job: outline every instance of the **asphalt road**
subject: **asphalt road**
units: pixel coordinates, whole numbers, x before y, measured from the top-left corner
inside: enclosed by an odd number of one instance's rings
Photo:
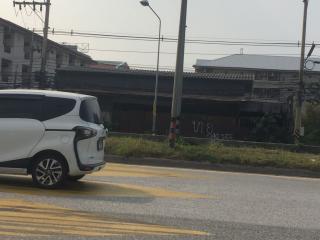
[[[78,183],[70,183],[62,189],[56,190],[42,190],[33,187],[29,177],[0,176],[0,239],[146,239],[200,239],[237,239],[241,240],[256,239],[320,239],[320,179],[314,179],[205,171],[109,164],[107,168],[98,173],[88,176]]]

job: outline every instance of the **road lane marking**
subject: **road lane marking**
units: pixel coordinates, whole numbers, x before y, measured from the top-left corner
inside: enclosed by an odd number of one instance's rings
[[[83,197],[87,198],[102,197],[124,197],[147,198],[168,198],[191,199],[214,199],[216,197],[202,194],[174,191],[163,188],[149,187],[137,185],[123,184],[115,184],[113,183],[95,180],[85,180],[80,182],[70,183],[66,186],[60,189],[53,190],[39,189],[34,187],[30,178],[26,177],[0,176],[0,192],[13,193],[42,196],[65,197]]]
[[[132,197],[141,197],[148,196],[164,198],[175,198],[194,199],[207,199],[214,198],[211,196],[202,194],[198,194],[186,192],[173,191],[162,188],[154,187],[147,187],[138,185],[124,184],[112,184],[113,186],[117,186],[119,190],[120,189],[130,189],[131,192],[129,196]],[[92,180],[88,180],[84,182],[91,183],[102,184],[106,185],[110,185],[110,183],[102,181]],[[119,192],[121,191],[113,193],[116,196],[128,196],[127,192]]]
[[[151,224],[136,223],[112,219],[98,214],[79,212],[68,209],[46,204],[29,202],[16,199],[7,199],[5,200],[0,200],[0,236],[32,237],[51,236],[71,236],[94,237],[122,236],[125,235],[147,235],[152,236],[181,235],[204,236],[209,236],[206,232],[169,227]]]
[[[98,172],[94,173],[93,176],[116,177],[133,177],[146,178],[150,177],[154,178],[158,177],[161,178],[165,177],[166,178],[172,178],[195,179],[203,179],[207,177],[202,174],[194,172],[194,173],[184,171],[181,169],[166,168],[143,166],[134,165],[118,164],[114,164],[112,163],[107,165],[107,167]]]
[[[208,170],[200,169],[178,168],[171,167],[149,166],[144,166],[132,164],[117,164],[109,163],[103,171],[107,171],[109,167],[115,165],[119,167],[122,166],[126,166],[131,167],[135,169],[143,168],[153,170],[154,172],[161,171],[168,172],[177,173],[178,177],[190,176],[186,178],[210,179],[224,175],[252,176],[256,176],[270,178],[275,178],[288,180],[301,181],[320,181],[320,177],[287,176],[283,175],[271,174],[256,173],[246,172],[226,171],[220,170]],[[117,176],[116,173],[109,173],[114,175]],[[121,174],[118,175],[121,176]],[[131,175],[126,175],[129,176]]]

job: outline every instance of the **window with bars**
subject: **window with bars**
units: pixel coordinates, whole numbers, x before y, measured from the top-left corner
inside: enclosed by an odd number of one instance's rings
[[[254,97],[258,99],[273,99],[273,100],[281,98],[280,97],[280,89],[274,88],[255,88],[254,91]]]

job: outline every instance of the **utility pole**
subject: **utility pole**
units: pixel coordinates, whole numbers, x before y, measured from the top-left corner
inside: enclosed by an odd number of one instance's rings
[[[29,76],[28,88],[30,89],[32,86],[32,82],[33,78],[32,76],[33,72],[34,54],[34,28],[31,35],[30,53],[30,55]]]
[[[43,32],[42,53],[41,60],[40,79],[39,88],[43,90],[46,86],[47,79],[46,78],[46,72],[47,58],[48,54],[47,47],[48,38],[49,22],[50,8],[51,4],[50,0],[46,0],[45,2],[29,1],[13,1],[14,7],[18,5],[21,11],[23,5],[24,7],[28,5],[33,6],[33,10],[35,11],[36,7],[39,6],[41,11],[44,5],[45,9],[46,8],[44,25]]]
[[[187,0],[181,0],[181,8],[180,19],[179,34],[177,52],[176,68],[175,72],[173,92],[172,105],[171,116],[170,133],[169,135],[170,147],[175,147],[177,133],[179,133],[180,127],[180,117],[181,113],[182,95],[183,86],[184,62],[185,38],[186,27],[187,9]]]
[[[299,84],[298,89],[296,96],[295,103],[295,118],[294,131],[294,135],[295,143],[299,145],[301,135],[303,134],[301,133],[302,127],[302,110],[304,99],[304,81],[305,59],[305,52],[306,34],[307,20],[308,6],[309,0],[303,0],[304,4],[303,26],[302,37],[301,55],[300,64]]]
[[[46,6],[45,23],[43,31],[43,41],[42,50],[41,67],[40,71],[41,75],[39,88],[42,89],[46,88],[47,82],[46,69],[48,52],[47,49],[48,34],[49,28],[49,23],[50,5],[51,5],[50,0],[47,0],[46,2]]]

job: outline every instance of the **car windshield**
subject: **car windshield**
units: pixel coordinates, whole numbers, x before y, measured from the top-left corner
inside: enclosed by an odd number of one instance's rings
[[[100,107],[98,103],[97,99],[93,98],[91,99],[87,99],[83,101],[82,101],[80,109],[80,115],[81,119],[87,122],[98,124],[102,124],[103,122],[102,120]]]

